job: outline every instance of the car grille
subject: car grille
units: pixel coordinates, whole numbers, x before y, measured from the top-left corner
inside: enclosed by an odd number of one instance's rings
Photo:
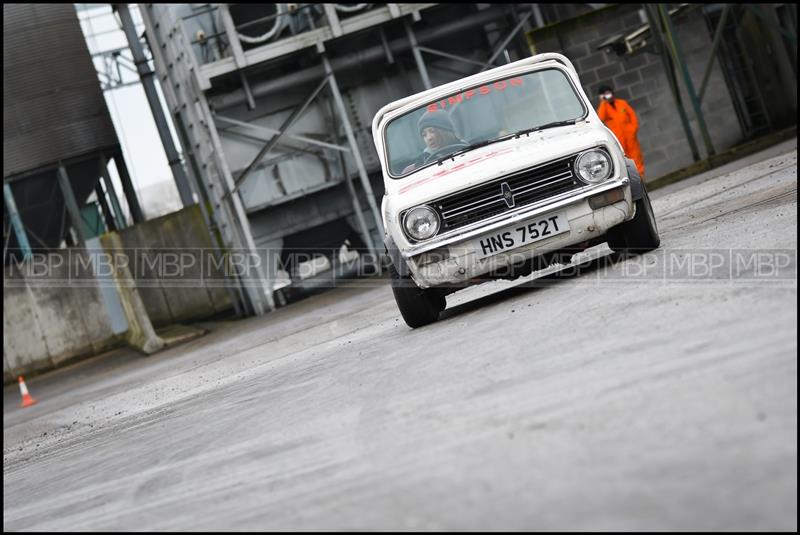
[[[441,218],[442,228],[440,232],[444,232],[509,211],[582,187],[584,184],[573,175],[575,155],[500,178],[465,191],[435,200],[428,204],[437,210]],[[509,207],[504,197],[504,189],[507,198],[509,189],[513,199],[513,206]]]

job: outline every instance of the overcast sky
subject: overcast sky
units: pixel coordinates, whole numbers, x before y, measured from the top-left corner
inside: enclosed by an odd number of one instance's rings
[[[144,91],[140,83],[105,91],[106,101],[135,186],[139,189],[161,182],[172,182],[172,177]],[[78,16],[91,54],[127,46],[127,41],[109,4],[91,4],[89,9],[78,9]],[[145,30],[136,4],[129,4],[139,35]],[[122,69],[122,76],[125,81],[138,82],[138,74]],[[95,68],[101,72],[105,71],[103,60],[99,57],[94,57]],[[122,54],[129,58],[133,57],[128,49]],[[175,144],[180,149],[180,143],[175,138]]]

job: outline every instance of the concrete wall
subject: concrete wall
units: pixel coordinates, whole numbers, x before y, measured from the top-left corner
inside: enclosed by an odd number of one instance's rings
[[[614,87],[617,96],[628,101],[637,113],[640,122],[639,139],[644,156],[647,179],[653,179],[691,164],[693,159],[668,83],[660,56],[645,50],[622,56],[597,50],[598,46],[612,36],[636,30],[646,23],[641,4],[618,4],[532,31],[528,35],[534,53],[559,52],[567,56],[576,67],[584,88],[597,107],[597,88],[604,83]],[[740,142],[743,137],[724,78],[716,60],[701,107],[715,148],[719,152]],[[696,91],[699,87],[709,56],[713,39],[699,10],[694,10],[673,20]],[[681,81],[683,100],[701,157],[706,156],[702,138],[687,95]]]
[[[89,265],[89,256],[84,250],[73,249],[52,251],[47,257],[34,256],[34,262],[28,262],[20,266],[7,266],[4,281],[3,330],[4,382],[15,379],[16,375],[53,368],[75,357],[100,353],[116,345],[118,340],[113,331],[100,290]]]
[[[230,294],[221,284],[223,280],[218,271],[209,274],[207,262],[203,263],[213,251],[209,234],[205,226],[199,204],[178,211],[123,230],[119,232],[125,251],[129,258],[133,276],[137,281],[138,290],[154,327],[208,317],[233,307]],[[176,265],[157,261],[160,259],[169,262],[176,259],[182,262],[179,275],[171,276]]]
[[[128,329],[124,320],[122,328],[112,325],[112,307],[104,297],[86,251],[76,248],[52,251],[47,257],[36,256],[35,261],[7,267],[4,279],[3,330],[4,362],[4,383],[14,380],[17,375],[54,368],[73,358],[94,355],[120,344],[123,339],[119,331]],[[203,283],[199,264],[184,270],[178,278],[160,279],[157,269],[133,270],[137,256],[140,260],[145,254],[167,253],[199,256],[211,254],[211,241],[203,221],[200,206],[196,205],[124,230],[119,232],[135,279],[142,279],[138,290],[153,325],[160,326],[205,318],[232,307],[231,295],[222,285],[224,279],[217,270],[211,273],[214,283]],[[113,285],[113,279],[106,278],[103,285]],[[97,263],[100,272],[107,268]],[[111,286],[109,291],[116,292],[116,286]],[[202,275],[209,277],[206,269]]]

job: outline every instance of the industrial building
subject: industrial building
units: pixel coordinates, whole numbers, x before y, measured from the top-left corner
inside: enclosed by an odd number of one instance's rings
[[[111,4],[128,47],[107,53],[108,65],[134,67],[146,92],[184,210],[176,213],[174,240],[163,229],[171,217],[147,222],[132,182],[72,5],[8,4],[4,6],[4,264],[36,252],[80,248],[105,233],[118,231],[124,247],[204,247],[217,258],[236,252],[258,257],[258,262],[226,272],[225,284],[178,291],[169,284],[140,289],[142,304],[156,327],[230,310],[242,315],[262,314],[286,303],[312,284],[301,275],[297,257],[320,256],[323,268],[342,273],[342,249],[379,256],[383,251],[380,207],[383,185],[370,130],[373,114],[389,101],[539,52],[560,51],[573,61],[590,97],[606,82],[637,109],[642,125],[639,136],[650,178],[656,178],[760,136],[794,127],[796,114],[796,8],[795,4],[738,5],[692,4],[139,4],[144,31],[138,32],[128,4]],[[105,347],[128,328],[112,293],[100,283],[95,292],[97,310],[107,310],[105,327],[81,340],[45,348],[50,363]],[[28,304],[4,320],[7,327],[43,309],[41,303]],[[5,351],[30,364],[42,350],[28,347]],[[109,177],[109,162],[119,177],[123,191],[116,191]],[[58,330],[39,326],[44,340]],[[161,109],[156,86],[163,92],[167,109]],[[7,355],[5,369],[36,366],[11,365]],[[170,123],[177,133],[177,144],[169,133]],[[131,213],[126,218],[120,196]]]

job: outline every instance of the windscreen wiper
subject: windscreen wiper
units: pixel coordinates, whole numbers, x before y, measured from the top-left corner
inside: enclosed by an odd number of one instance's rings
[[[494,143],[506,140],[512,138],[517,138],[541,130],[563,126],[574,125],[579,119],[570,119],[572,120],[557,121],[517,131],[513,133],[473,143],[454,152],[442,157],[437,160],[437,165],[441,165],[445,161],[463,153]]]
[[[517,131],[512,136],[516,138],[541,130],[557,127],[563,126],[574,125],[579,119],[569,119],[571,120],[557,121]]]

